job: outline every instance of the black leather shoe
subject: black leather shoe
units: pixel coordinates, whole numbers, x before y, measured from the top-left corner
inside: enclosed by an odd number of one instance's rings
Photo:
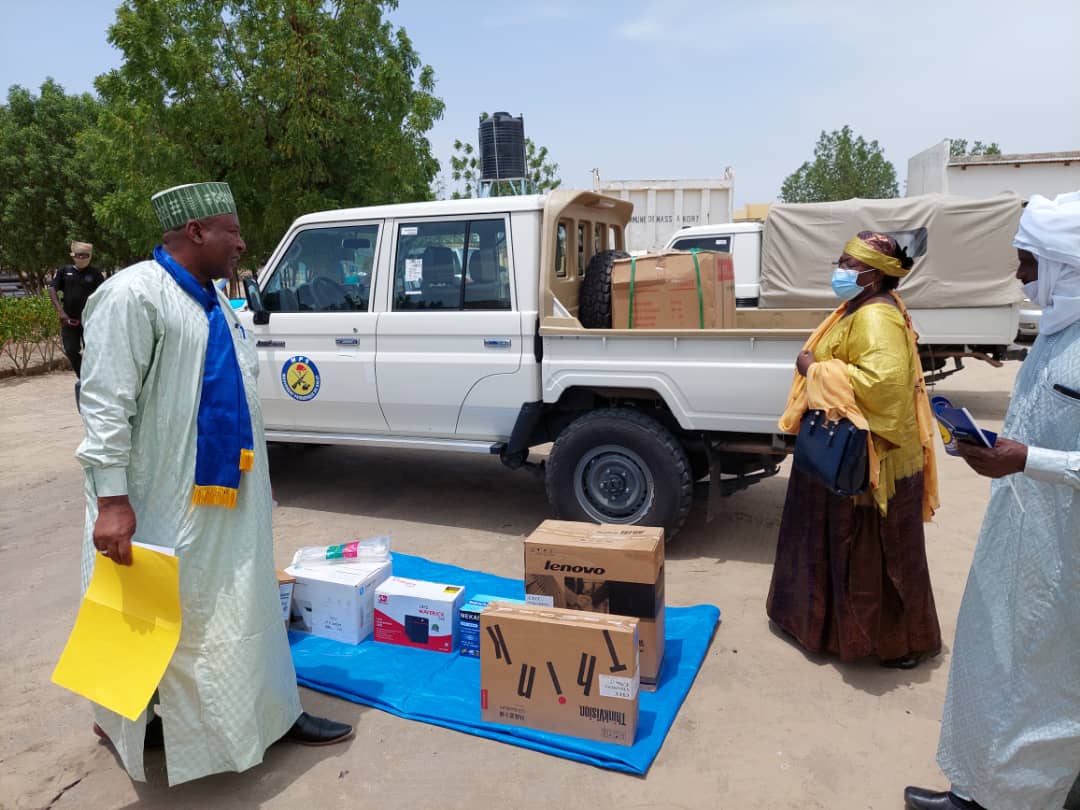
[[[942,792],[937,792],[915,787],[907,787],[904,792],[905,808],[909,810],[986,810],[976,802],[960,798],[950,791]]]
[[[314,746],[329,745],[344,741],[352,737],[354,732],[351,725],[313,716],[304,711],[282,739],[303,745]]]

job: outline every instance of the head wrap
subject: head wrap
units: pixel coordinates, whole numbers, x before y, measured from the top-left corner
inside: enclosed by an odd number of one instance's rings
[[[237,210],[229,184],[222,182],[204,182],[177,186],[157,193],[152,196],[151,201],[163,229],[167,231],[183,226],[191,220],[226,214],[236,214]]]
[[[1038,195],[1033,195],[1024,209],[1013,245],[1034,255],[1038,261],[1038,279],[1033,302],[1043,309],[1039,327],[1040,333],[1053,334],[1080,320],[1080,191],[1056,196],[1054,200]]]
[[[910,272],[911,265],[905,268],[900,258],[892,255],[897,249],[897,244],[893,238],[881,233],[865,231],[848,241],[844,248],[844,253],[872,268],[876,269],[889,276],[903,278]]]
[[[77,241],[72,241],[70,244],[70,251],[72,254],[80,252],[92,253],[93,248],[93,244]]]

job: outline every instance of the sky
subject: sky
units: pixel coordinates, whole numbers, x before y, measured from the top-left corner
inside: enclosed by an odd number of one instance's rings
[[[867,140],[877,140],[896,169],[902,193],[908,158],[947,137],[997,142],[1006,153],[1080,150],[1080,4],[1075,0],[906,1],[887,4],[853,0],[662,0],[534,0],[522,3],[464,0],[401,0],[390,21],[406,30],[424,63],[433,66],[446,113],[429,134],[437,158],[447,168],[455,139],[475,140],[479,113],[499,110],[524,115],[526,135],[549,149],[565,186],[589,188],[594,167],[604,180],[720,178],[732,167],[736,205],[775,200],[784,178],[811,157],[818,134],[848,125]],[[0,0],[0,91],[16,83],[35,90],[50,75],[69,92],[93,91],[93,77],[119,65],[123,57],[105,39],[117,0]]]

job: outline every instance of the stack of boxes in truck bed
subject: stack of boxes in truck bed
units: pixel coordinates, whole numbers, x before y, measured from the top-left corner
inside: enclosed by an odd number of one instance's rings
[[[537,605],[582,610],[638,618],[641,652],[641,682],[647,688],[657,683],[664,656],[664,529],[656,527],[603,525],[547,520],[526,539],[524,548],[526,602]]]
[[[674,251],[665,253],[617,260],[612,269],[612,327],[618,329],[735,329],[736,310],[733,261],[731,253]]]
[[[637,620],[586,612],[495,602],[491,603],[481,614],[481,709],[483,721],[522,726],[631,746],[637,732],[639,682]]]

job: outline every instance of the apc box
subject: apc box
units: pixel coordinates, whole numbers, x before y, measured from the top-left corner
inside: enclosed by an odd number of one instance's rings
[[[644,688],[655,688],[664,658],[664,531],[659,527],[612,525],[546,520],[524,542],[524,558],[526,601],[531,604],[628,616],[639,619],[639,640],[641,647],[641,682]]]
[[[517,599],[509,599],[483,594],[470,597],[462,606],[459,612],[459,648],[462,655],[479,658],[480,652],[480,630],[479,619],[482,612],[491,602],[496,601],[514,604],[525,604],[523,600]]]
[[[291,566],[284,572],[295,579],[292,589],[292,628],[323,637],[351,644],[358,644],[372,634],[375,588],[391,575],[392,564],[390,560],[376,563],[336,563],[307,567]]]
[[[463,586],[414,580],[400,577],[389,577],[375,590],[374,625],[374,637],[376,641],[444,652],[455,652],[458,642],[458,615],[464,596]]]
[[[634,743],[638,719],[639,687],[637,620],[631,618],[494,601],[481,613],[481,717],[485,721],[526,727],[629,746]]]

